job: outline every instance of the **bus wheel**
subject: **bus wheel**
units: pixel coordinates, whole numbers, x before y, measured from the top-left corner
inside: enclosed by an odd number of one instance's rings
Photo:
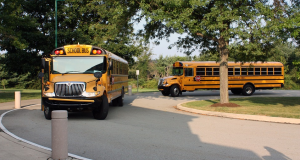
[[[45,119],[50,120],[51,120],[51,116],[52,110],[50,107],[44,106],[44,115]]]
[[[177,85],[173,85],[172,87],[171,85],[170,92],[172,97],[176,97],[179,96],[180,91]]]
[[[252,95],[255,91],[254,87],[252,87],[254,86],[250,84],[246,84],[243,89],[242,94],[246,96],[248,96]]]
[[[102,99],[102,104],[94,109],[93,110],[93,115],[95,119],[99,120],[103,120],[107,117],[109,108],[109,105],[108,100],[105,94],[104,96],[103,94]]]
[[[161,91],[161,92],[163,96],[167,96],[171,93],[168,91]]]
[[[231,89],[231,92],[236,95],[240,95],[242,93],[242,89]]]
[[[122,96],[118,97],[117,100],[118,106],[123,106],[123,100]]]

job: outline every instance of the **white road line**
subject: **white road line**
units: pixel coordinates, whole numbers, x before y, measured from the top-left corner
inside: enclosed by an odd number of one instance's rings
[[[12,109],[14,110],[10,110],[2,114],[0,118],[0,128],[7,134],[16,139],[24,142],[37,147],[50,151],[52,151],[52,149],[47,147],[43,146],[40,145],[29,141],[21,138],[15,135],[7,130],[2,123],[2,120],[5,115],[10,112],[17,110],[20,110],[18,109]],[[76,155],[69,153],[68,152],[68,156],[79,159],[86,160],[92,160],[90,159]],[[38,105],[42,105],[40,104],[33,104],[35,105],[30,105],[19,109],[22,109],[33,106]]]

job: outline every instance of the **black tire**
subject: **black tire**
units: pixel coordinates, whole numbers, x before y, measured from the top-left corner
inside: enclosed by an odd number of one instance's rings
[[[236,95],[240,95],[242,93],[242,89],[231,89],[231,92]]]
[[[121,106],[119,107],[123,106],[123,97],[121,96],[116,99],[117,101],[118,106]]]
[[[169,96],[170,92],[168,91],[161,91],[162,95],[165,96]]]
[[[44,107],[44,112],[43,110],[45,119],[50,120],[51,120],[51,114],[53,110],[49,107],[45,106]]]
[[[103,120],[107,117],[109,109],[109,105],[108,100],[105,94],[104,96],[103,94],[102,99],[102,103],[97,107],[93,110],[93,115],[95,119],[99,120]]]
[[[171,85],[170,92],[172,97],[178,97],[180,93],[180,90],[178,86],[177,85],[173,85],[172,87]]]
[[[253,85],[249,84],[246,84],[243,88],[242,94],[246,96],[250,96],[251,95],[255,92],[255,87],[254,89]]]

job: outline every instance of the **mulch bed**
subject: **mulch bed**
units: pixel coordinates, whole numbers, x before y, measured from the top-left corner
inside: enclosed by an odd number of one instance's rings
[[[224,104],[218,103],[216,103],[210,106],[211,107],[242,107],[240,105],[233,103],[222,103]]]

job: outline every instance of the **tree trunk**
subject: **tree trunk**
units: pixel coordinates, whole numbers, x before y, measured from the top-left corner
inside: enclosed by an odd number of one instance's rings
[[[220,102],[221,104],[228,103],[229,103],[228,85],[228,57],[229,51],[227,47],[229,43],[224,40],[226,39],[220,38],[219,40],[218,47],[220,55]]]

